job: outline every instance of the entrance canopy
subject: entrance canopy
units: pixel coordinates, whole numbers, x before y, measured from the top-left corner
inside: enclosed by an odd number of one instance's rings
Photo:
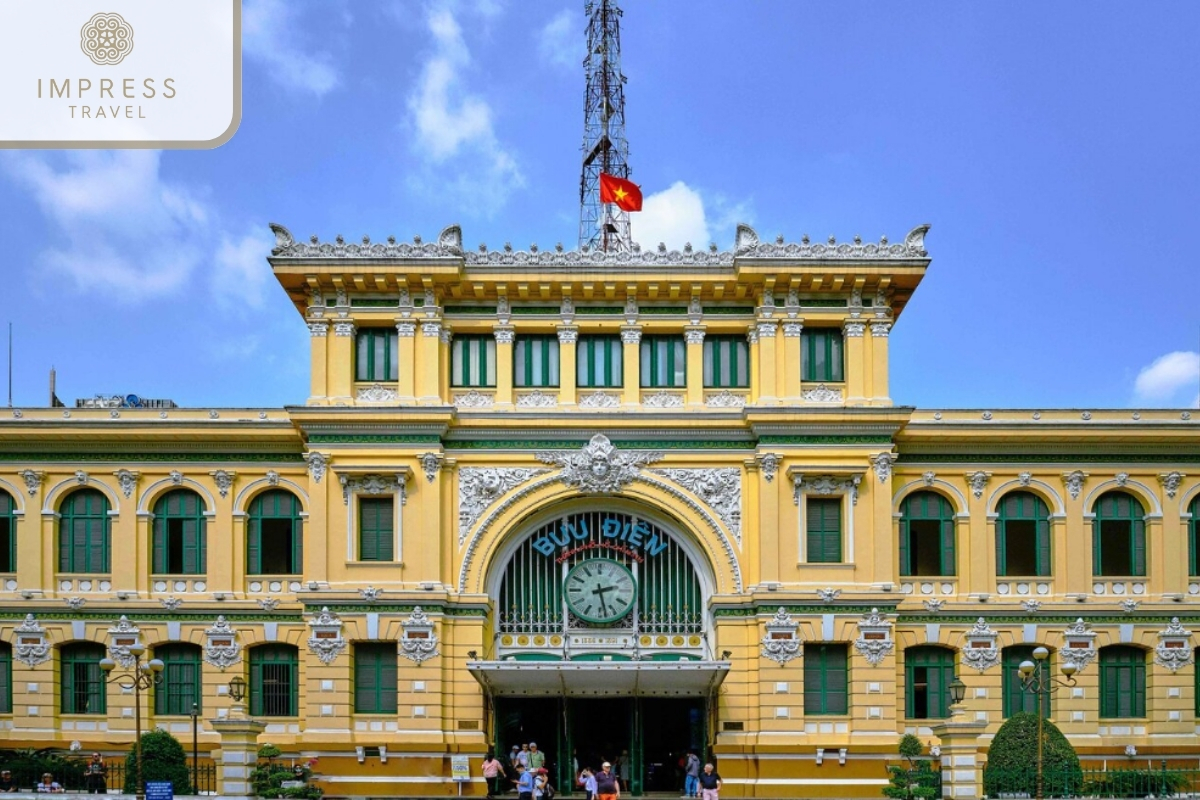
[[[480,684],[494,696],[615,697],[651,696],[656,697],[704,697],[717,688],[729,672],[729,662],[709,661],[678,661],[666,662],[644,661],[505,661],[468,661],[467,668]]]

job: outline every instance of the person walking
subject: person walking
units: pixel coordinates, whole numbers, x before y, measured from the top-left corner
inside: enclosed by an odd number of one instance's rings
[[[702,800],[718,800],[719,793],[722,783],[720,776],[715,770],[712,763],[706,763],[703,770],[698,777],[701,793]]]
[[[541,800],[545,798],[549,800],[552,794],[549,788],[549,782],[548,771],[544,766],[532,771],[535,773],[534,792],[534,800]],[[531,750],[533,746],[531,742]]]
[[[107,770],[100,753],[93,753],[91,759],[85,768],[85,786],[89,794],[107,794],[106,774]]]
[[[523,764],[518,763],[517,768],[518,778],[516,782],[516,786],[518,793],[518,800],[533,800],[534,784],[534,777],[532,773],[527,770]]]
[[[505,775],[504,764],[491,752],[487,752],[482,765],[482,774],[487,783],[487,798],[490,800],[504,793],[504,786],[503,782]]]
[[[685,777],[684,795],[689,798],[695,798],[699,797],[699,776],[701,769],[700,761],[697,755],[694,751],[688,750],[684,767]]]
[[[597,786],[596,777],[590,768],[585,766],[579,776],[579,784],[584,788],[585,794],[585,800],[596,800]]]
[[[536,742],[529,742],[528,758],[527,765],[530,770],[536,773],[545,767],[546,761],[546,755],[544,751],[540,751]]]
[[[620,784],[618,779],[612,771],[612,765],[607,761],[602,763],[601,771],[595,774],[594,778],[596,787],[595,791],[597,800],[617,800],[620,796]]]

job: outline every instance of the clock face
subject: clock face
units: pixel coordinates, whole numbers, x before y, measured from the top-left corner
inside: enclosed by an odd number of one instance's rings
[[[577,564],[568,572],[564,585],[567,602],[571,611],[583,620],[594,623],[611,623],[624,617],[633,607],[636,597],[636,582],[630,570],[622,564],[606,559],[588,559]]]

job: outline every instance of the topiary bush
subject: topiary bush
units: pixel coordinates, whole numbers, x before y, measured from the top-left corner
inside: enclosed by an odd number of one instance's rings
[[[938,796],[940,788],[940,774],[933,769],[931,760],[919,758],[924,750],[924,745],[916,735],[908,734],[901,738],[898,747],[898,753],[907,762],[903,765],[888,766],[889,785],[883,788],[883,796],[897,800],[931,800]]]
[[[283,754],[277,746],[265,742],[258,750],[259,762],[250,774],[250,782],[256,796],[263,798],[294,798],[298,800],[316,800],[322,796],[323,792],[321,788],[311,783],[312,776],[311,761],[301,761],[290,765],[274,761]],[[302,784],[298,786],[283,786],[285,782]]]
[[[1032,797],[1036,794],[1037,734],[1037,715],[1030,712],[1017,712],[1000,727],[987,752],[987,762],[984,774],[984,794],[990,798],[1005,795],[1025,795]],[[1078,795],[1083,782],[1079,760],[1069,741],[1051,721],[1043,720],[1043,756],[1044,796],[1049,797],[1064,797]]]
[[[193,794],[188,766],[188,758],[181,744],[168,731],[156,730],[141,735],[142,763],[142,782],[167,781],[172,782],[174,796]],[[137,782],[138,774],[135,749],[131,749],[126,759],[125,782],[125,794],[135,794],[137,790]]]

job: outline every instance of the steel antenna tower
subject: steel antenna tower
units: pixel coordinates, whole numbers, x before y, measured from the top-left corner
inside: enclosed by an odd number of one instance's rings
[[[585,122],[581,184],[580,246],[607,252],[628,250],[631,246],[629,214],[610,204],[601,204],[599,194],[599,177],[602,172],[629,179],[628,145],[625,133],[625,107],[624,86],[626,79],[620,69],[620,20],[622,13],[615,0],[587,0],[584,11],[588,15],[586,71]]]

